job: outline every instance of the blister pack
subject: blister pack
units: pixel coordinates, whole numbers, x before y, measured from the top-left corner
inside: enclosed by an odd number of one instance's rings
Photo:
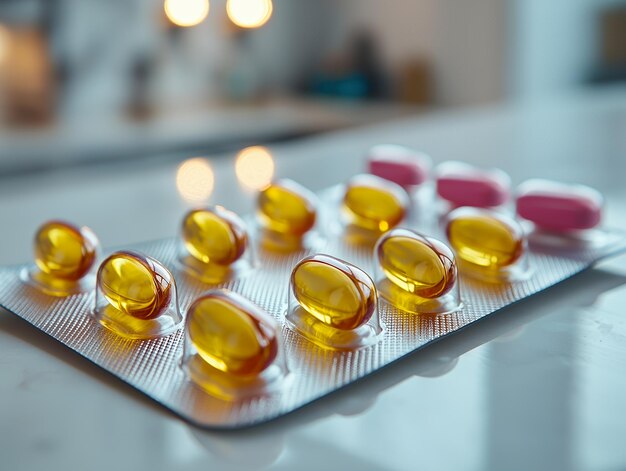
[[[408,182],[406,166],[417,165],[416,175],[429,171],[424,161],[393,148],[377,150],[376,159],[385,179],[370,175],[356,177],[317,196],[292,181],[279,180],[259,193],[257,215],[245,221],[221,207],[199,208],[184,216],[178,237],[100,253],[96,237],[89,230],[58,221],[45,223],[35,236],[35,264],[0,268],[0,305],[200,428],[232,429],[259,424],[298,409],[504,307],[547,288],[626,248],[625,234],[598,227],[594,195],[579,195],[579,188],[555,187],[541,181],[519,187],[517,212],[510,208],[460,207],[422,218],[424,177]],[[464,195],[470,190],[455,192],[453,175],[448,170],[444,187],[447,194]],[[393,183],[394,175],[401,175],[402,182]],[[501,198],[481,198],[501,204]]]

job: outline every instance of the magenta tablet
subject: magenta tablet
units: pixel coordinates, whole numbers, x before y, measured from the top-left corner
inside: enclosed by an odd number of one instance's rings
[[[583,185],[566,184],[547,180],[533,179],[523,183],[517,188],[516,199],[517,212],[520,217],[531,221],[541,228],[557,231],[568,231],[589,229],[598,225],[601,219],[603,203],[603,197],[597,190]]]
[[[456,206],[491,207],[499,206],[508,200],[510,192],[510,177],[500,169],[483,169],[460,162],[444,162],[437,167],[436,174],[437,195]]]
[[[372,174],[385,179],[391,181],[404,187],[408,187],[418,185],[427,180],[431,166],[431,159],[426,155],[402,146],[394,145],[378,145],[371,148],[368,154],[368,172]]]

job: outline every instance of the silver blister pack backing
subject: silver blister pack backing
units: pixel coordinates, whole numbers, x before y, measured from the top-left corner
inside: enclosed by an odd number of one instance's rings
[[[418,315],[401,312],[381,300],[378,311],[385,328],[380,343],[354,351],[339,351],[320,348],[286,326],[284,316],[287,305],[290,272],[296,262],[312,252],[303,251],[284,256],[260,252],[258,267],[240,277],[218,285],[238,292],[264,308],[279,321],[290,374],[278,386],[266,394],[235,401],[226,401],[211,396],[190,381],[180,366],[184,338],[182,330],[166,337],[147,340],[131,340],[120,337],[100,325],[91,314],[94,304],[94,291],[62,298],[48,296],[20,280],[20,273],[25,266],[0,268],[0,304],[4,307],[91,361],[118,377],[191,423],[206,428],[240,428],[268,421],[295,410],[383,367],[443,336],[450,334],[508,305],[552,286],[587,268],[602,258],[626,249],[626,238],[620,234],[609,234],[607,243],[599,248],[590,248],[563,255],[530,251],[528,260],[533,272],[531,279],[513,283],[491,284],[460,277],[463,310],[449,315]],[[197,281],[182,271],[176,261],[177,240],[169,239],[126,247],[152,256],[168,267],[176,277],[181,313],[197,296],[213,287]],[[348,246],[337,238],[326,241],[316,252],[327,253],[352,263],[372,274],[374,261],[369,248]]]

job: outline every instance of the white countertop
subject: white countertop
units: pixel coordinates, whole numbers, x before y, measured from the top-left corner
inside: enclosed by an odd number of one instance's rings
[[[42,169],[49,170],[52,166],[97,162],[109,162],[123,159],[184,152],[184,149],[229,149],[241,142],[265,142],[375,123],[415,113],[423,108],[393,103],[286,97],[277,97],[270,100],[250,103],[200,102],[193,108],[180,106],[158,109],[143,119],[133,119],[127,115],[81,116],[77,118],[59,118],[50,124],[29,128],[0,128],[0,173]]]
[[[356,384],[278,421],[243,432],[205,432],[194,428],[8,312],[0,311],[0,470],[119,469],[181,470],[258,469],[386,469],[533,469],[617,470],[626,468],[626,374],[626,256],[620,256],[474,325]],[[384,141],[409,145],[430,153],[436,161],[452,159],[499,166],[510,173],[515,183],[535,176],[583,182],[600,188],[607,196],[606,224],[626,230],[626,89],[619,88],[559,98],[538,104],[439,113],[382,125],[340,132],[272,147],[278,175],[294,178],[316,190],[341,181],[364,167],[362,157],[367,147]],[[163,158],[132,163],[116,163],[0,180],[0,264],[24,262],[30,258],[30,240],[37,225],[49,218],[65,218],[93,227],[105,247],[175,235],[185,204],[178,196],[174,180],[177,163]],[[217,182],[211,201],[241,212],[251,210],[252,197],[237,186],[232,156],[211,159]]]

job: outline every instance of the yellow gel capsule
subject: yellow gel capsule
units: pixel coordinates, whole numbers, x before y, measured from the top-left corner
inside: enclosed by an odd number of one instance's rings
[[[147,320],[156,318],[164,312],[170,304],[173,280],[169,271],[157,261],[149,257],[131,252],[121,251],[113,254],[103,261],[98,271],[97,282],[100,291],[111,305],[119,311],[135,318]]]
[[[198,209],[188,212],[183,219],[182,226],[182,238],[185,248],[191,256],[203,263],[227,266],[239,259],[247,248],[248,238],[244,222],[236,214],[218,206],[214,208]]]
[[[273,183],[259,193],[257,204],[257,214],[261,226],[267,230],[287,235],[302,236],[314,226],[316,219],[317,204],[315,195],[299,184],[289,179],[281,179]]]
[[[406,292],[425,298],[437,298],[449,292],[453,287],[457,277],[457,269],[453,253],[445,244],[435,239],[423,236],[407,229],[393,229],[381,237],[376,246],[375,251],[380,266],[387,279]]]
[[[372,175],[359,175],[354,177],[348,182],[343,199],[343,212],[347,223],[366,230],[384,232],[396,226],[404,219],[409,203],[408,193],[401,187],[394,183]]]
[[[318,254],[301,260],[292,271],[291,278],[291,284],[293,295],[305,311],[323,323],[334,328],[344,330],[352,330],[368,322],[374,312],[377,302],[377,293],[373,281],[365,272],[355,266],[331,256]]]
[[[202,296],[194,301],[187,312],[187,331],[190,339],[201,358],[213,367],[223,372],[239,376],[257,375],[267,368],[275,359],[278,351],[277,326],[273,318],[259,307],[237,293],[223,290],[216,290]]]
[[[62,221],[50,221],[41,226],[37,231],[34,240],[35,263],[42,272],[55,278],[71,281],[76,281],[83,277],[91,268],[96,258],[98,241],[94,233],[88,227],[78,227]]]
[[[485,268],[498,270],[514,264],[521,256],[525,248],[525,239],[522,227],[515,220],[493,211],[470,208],[459,208],[448,215],[446,230],[447,237],[452,247],[460,259],[470,264]]]

